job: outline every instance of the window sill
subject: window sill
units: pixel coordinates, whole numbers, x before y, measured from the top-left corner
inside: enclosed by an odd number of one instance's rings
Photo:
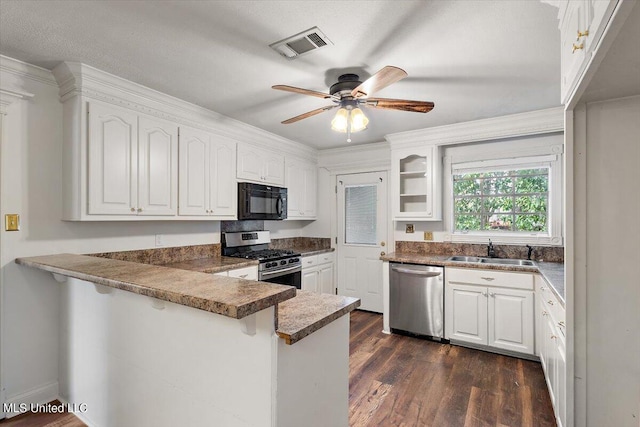
[[[500,244],[532,244],[546,246],[563,246],[563,241],[562,237],[558,236],[553,237],[547,234],[536,235],[526,234],[518,234],[514,233],[508,234],[482,233],[455,233],[448,235],[444,240],[457,243],[487,243],[490,238],[493,243]]]

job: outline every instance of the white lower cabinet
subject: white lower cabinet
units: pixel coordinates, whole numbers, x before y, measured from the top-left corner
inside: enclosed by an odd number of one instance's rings
[[[320,293],[335,294],[334,274],[335,254],[331,252],[318,255],[303,257],[302,262],[303,267],[302,272],[302,290],[305,290]]]
[[[566,348],[565,311],[554,294],[550,291],[549,286],[541,276],[536,276],[536,296],[537,302],[536,309],[537,341],[537,353],[540,359],[546,379],[558,426],[563,427],[566,423]]]
[[[534,320],[533,275],[528,273],[506,273],[487,270],[478,270],[447,268],[445,274],[446,279],[445,338],[458,342],[532,355],[534,354]]]
[[[250,266],[248,267],[240,268],[227,271],[218,272],[213,275],[221,276],[225,276],[244,279],[249,280],[258,281],[258,270],[257,266]]]

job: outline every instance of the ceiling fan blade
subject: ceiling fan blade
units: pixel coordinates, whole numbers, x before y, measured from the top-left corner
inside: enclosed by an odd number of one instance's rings
[[[273,89],[291,92],[306,95],[317,97],[325,99],[331,99],[332,97],[330,94],[296,87],[285,85],[275,85],[271,87]]]
[[[391,66],[385,66],[385,67],[373,75],[359,86],[352,90],[351,95],[356,98],[360,98],[365,97],[386,87],[406,77],[407,73],[403,70],[397,67]]]
[[[321,113],[328,110],[338,107],[338,105],[332,105],[313,110],[294,117],[281,122],[283,124],[290,124],[301,120]]]
[[[426,113],[432,110],[435,105],[433,102],[417,101],[398,99],[378,98],[367,98],[365,104],[366,106],[374,108],[406,111],[415,112]]]

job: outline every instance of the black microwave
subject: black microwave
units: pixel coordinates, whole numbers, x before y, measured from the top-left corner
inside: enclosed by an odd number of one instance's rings
[[[238,183],[238,220],[282,220],[287,218],[287,189],[279,187],[243,182]]]

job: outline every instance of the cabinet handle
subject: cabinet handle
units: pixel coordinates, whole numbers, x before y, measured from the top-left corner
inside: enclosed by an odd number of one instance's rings
[[[249,275],[247,274],[243,274],[238,276],[241,278],[245,278]]]
[[[582,33],[579,29],[577,32],[577,36],[576,41],[579,41],[580,39],[580,38],[589,36],[589,31],[588,29],[583,32]]]
[[[555,335],[551,335],[551,337],[549,338],[553,339],[557,339],[557,336]]]
[[[137,211],[137,212],[141,212],[144,210],[142,208],[138,208]]]
[[[572,45],[572,53],[575,53],[576,50],[582,50],[584,47],[584,43],[579,43],[581,44],[577,45],[574,43]]]
[[[487,293],[486,292],[482,292],[482,295],[486,297],[487,295]]]
[[[131,207],[131,212],[135,212],[137,210],[133,207]]]
[[[492,297],[495,297],[495,293],[491,292],[488,294]]]
[[[565,323],[564,321],[560,321],[559,323],[558,321],[558,326],[563,328],[567,328],[565,327]]]
[[[550,305],[554,305],[554,302],[551,300],[549,300],[548,303]]]
[[[548,314],[546,311],[542,311],[542,315],[545,316],[549,315]]]
[[[541,291],[545,291],[547,289],[545,287],[541,287],[540,289]]]
[[[489,277],[482,277],[480,278],[487,281],[491,281],[495,280],[495,278]]]

